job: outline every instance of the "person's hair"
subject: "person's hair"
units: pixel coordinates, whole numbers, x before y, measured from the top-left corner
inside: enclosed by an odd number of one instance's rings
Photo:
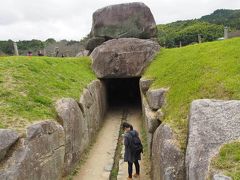
[[[124,122],[123,121],[122,126],[123,131],[125,128],[130,128],[130,130],[133,130],[133,126],[130,124],[126,122]]]

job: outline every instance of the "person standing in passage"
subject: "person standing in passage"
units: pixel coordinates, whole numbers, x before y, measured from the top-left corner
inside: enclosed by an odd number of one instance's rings
[[[138,160],[141,160],[141,153],[137,153],[133,152],[131,143],[133,143],[133,137],[135,137],[139,138],[139,135],[137,131],[135,130],[133,130],[133,126],[130,124],[126,122],[125,121],[122,125],[123,130],[125,131],[124,142],[125,147],[124,162],[128,162],[128,178],[126,179],[131,180],[132,178],[132,174],[133,170],[132,169],[134,163],[136,170],[136,174],[133,175],[133,177],[138,178],[140,177],[140,166]]]

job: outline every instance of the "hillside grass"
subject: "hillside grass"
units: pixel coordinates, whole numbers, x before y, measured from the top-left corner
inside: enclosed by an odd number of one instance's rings
[[[222,171],[225,175],[232,177],[233,180],[240,180],[240,142],[233,142],[223,146],[220,150],[219,154],[212,160],[211,164],[211,168]]]
[[[166,96],[167,102],[164,107],[165,117],[164,122],[170,125],[176,134],[183,152],[186,148],[187,130],[188,125],[187,120],[189,111],[190,103],[195,99],[209,98],[214,99],[222,99],[226,100],[231,99],[240,99],[240,38],[236,38],[228,40],[212,42],[172,49],[161,49],[160,52],[144,73],[144,78],[154,78],[155,80],[150,88],[154,89],[162,87],[170,87],[169,91]]]
[[[89,57],[75,58],[30,57],[0,57],[0,128],[9,128],[21,131],[28,125],[35,121],[55,118],[54,103],[59,99],[65,97],[70,97],[79,100],[80,94],[85,86],[90,82],[96,78],[90,67],[91,63]]]

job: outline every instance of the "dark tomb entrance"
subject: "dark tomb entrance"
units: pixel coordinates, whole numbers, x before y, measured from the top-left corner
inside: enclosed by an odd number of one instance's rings
[[[140,77],[135,77],[137,78],[123,78],[105,79],[103,80],[106,86],[107,96],[108,103],[110,107],[123,106],[139,106],[141,105],[141,101],[139,83]]]

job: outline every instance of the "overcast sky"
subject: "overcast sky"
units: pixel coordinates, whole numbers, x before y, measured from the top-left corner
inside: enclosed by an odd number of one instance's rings
[[[45,40],[50,37],[57,39],[79,40],[90,32],[92,20],[92,13],[96,10],[105,6],[113,4],[117,4],[127,2],[134,2],[136,1],[122,0],[0,0],[0,40],[5,40],[9,39],[18,40],[25,40],[38,39]],[[240,0],[141,0],[148,6],[149,6],[154,16],[157,23],[166,23],[181,20],[197,18],[210,13],[217,9],[240,9]]]

